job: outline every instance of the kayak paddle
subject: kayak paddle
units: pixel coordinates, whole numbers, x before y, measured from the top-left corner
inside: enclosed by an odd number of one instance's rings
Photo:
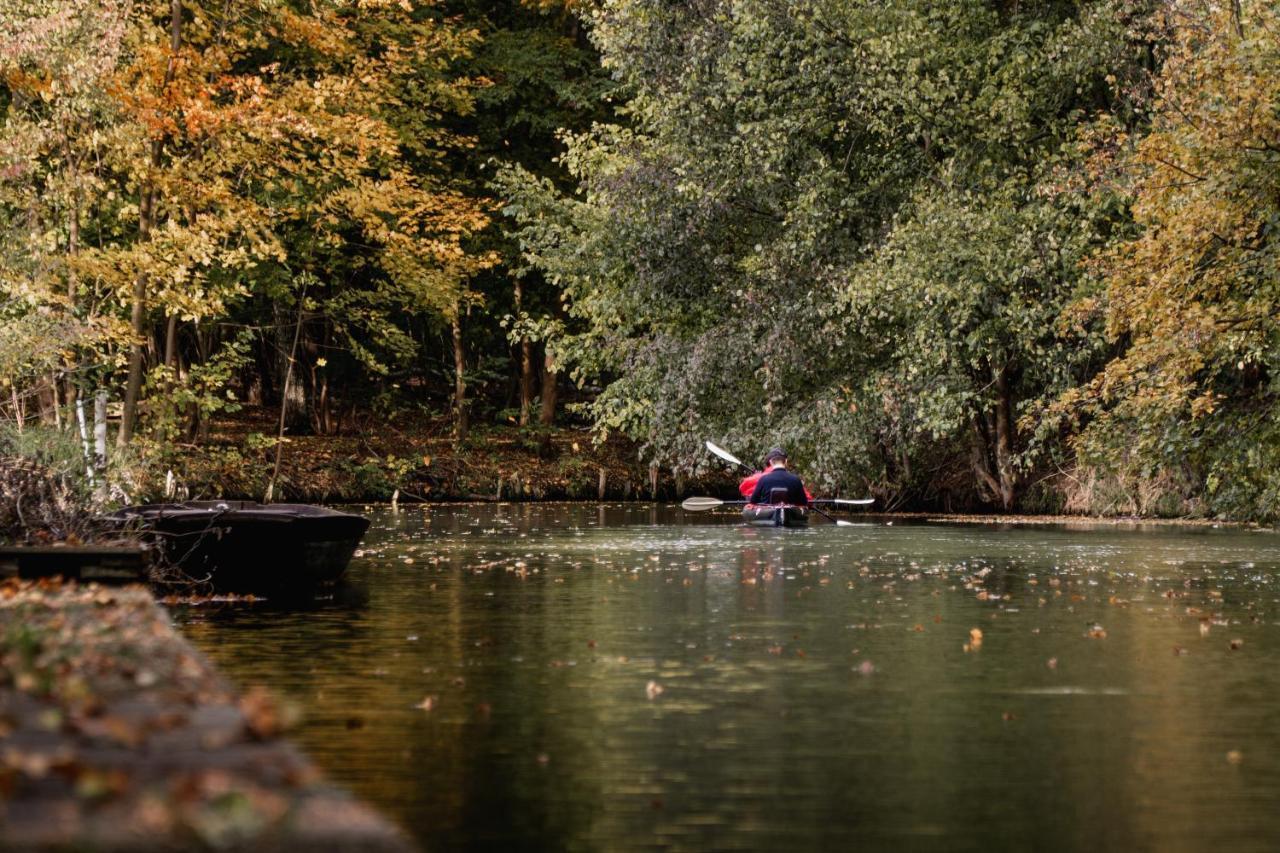
[[[744,500],[727,501],[707,496],[696,496],[685,499],[680,506],[686,511],[699,511],[712,509],[727,505],[744,505],[749,502]],[[854,523],[834,518],[817,507],[810,504],[809,508],[838,526],[858,526]]]
[[[810,504],[809,508],[815,512],[833,522],[837,526],[859,526],[851,522],[837,519],[817,507]]]
[[[754,473],[754,469],[749,466],[732,454],[708,440],[705,443],[706,448],[712,453],[727,462],[739,466],[748,471]]]
[[[684,510],[693,511],[698,511],[707,510],[726,505],[744,505],[748,502],[744,500],[726,501],[714,497],[698,496],[688,498],[682,502],[681,506]]]

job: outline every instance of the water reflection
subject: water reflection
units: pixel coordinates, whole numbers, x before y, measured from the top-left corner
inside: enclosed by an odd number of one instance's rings
[[[263,607],[191,610],[177,615],[190,636],[242,683],[265,682],[296,698],[308,712],[300,743],[338,780],[387,810],[431,849],[507,845],[553,849],[821,849],[858,846],[936,849],[1264,849],[1280,841],[1280,820],[1271,807],[1280,791],[1276,606],[1280,540],[1248,532],[878,525],[780,530],[743,528],[732,519],[647,505],[501,505],[417,507],[378,514],[345,596],[303,613]]]

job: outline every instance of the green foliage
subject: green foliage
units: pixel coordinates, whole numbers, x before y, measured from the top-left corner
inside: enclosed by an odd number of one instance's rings
[[[1280,219],[1280,15],[1270,3],[1122,0],[997,4],[976,0],[611,0],[599,4],[544,0],[287,3],[183,1],[176,53],[165,1],[14,0],[0,11],[0,411],[57,418],[68,400],[123,386],[130,351],[145,353],[144,454],[161,462],[250,395],[285,410],[287,428],[335,432],[354,408],[386,418],[405,408],[444,409],[457,380],[481,399],[457,403],[483,423],[464,447],[484,448],[484,419],[526,421],[542,369],[569,375],[600,439],[617,430],[641,440],[646,460],[693,472],[714,464],[701,447],[709,436],[750,457],[780,442],[819,489],[874,493],[888,505],[989,506],[1274,518],[1280,487],[1280,272],[1274,231]],[[366,459],[345,473],[369,493],[389,493],[409,469]],[[128,456],[116,473],[129,488],[150,489],[154,481]],[[523,441],[540,453],[550,445],[532,429]],[[70,465],[78,444],[61,433]]]
[[[252,337],[251,333],[242,332],[237,338],[229,341],[205,362],[193,365],[189,371],[179,377],[171,368],[161,365],[149,374],[149,384],[147,419],[152,431],[152,438],[163,450],[188,433],[190,421],[210,418],[223,413],[239,411],[240,405],[229,386],[233,376],[249,362],[249,353]]]
[[[1175,2],[1164,8],[1164,61],[1157,79],[1151,131],[1136,140],[1125,137],[1112,141],[1113,163],[1131,194],[1137,230],[1098,255],[1097,266],[1107,288],[1077,307],[1080,314],[1105,323],[1107,335],[1123,351],[1087,385],[1063,397],[1056,409],[1082,424],[1077,446],[1083,461],[1115,476],[1175,483],[1188,508],[1231,517],[1275,519],[1280,483],[1280,397],[1276,383],[1280,365],[1280,247],[1274,228],[1280,220],[1280,80],[1274,72],[1280,60],[1280,12],[1266,2],[1217,7]]]
[[[605,126],[569,138],[565,162],[579,182],[576,194],[561,196],[549,182],[511,169],[501,177],[506,213],[518,222],[527,263],[562,288],[583,332],[552,344],[578,380],[607,383],[590,407],[598,427],[639,436],[654,459],[692,469],[707,464],[701,443],[708,435],[755,453],[785,442],[806,472],[826,487],[859,489],[868,482],[884,496],[929,497],[942,485],[1007,507],[1042,448],[1016,419],[1034,403],[1088,378],[1099,354],[1100,335],[1059,331],[1055,321],[1069,298],[1088,283],[1079,262],[1114,224],[1118,209],[1106,194],[1083,195],[1067,179],[1086,157],[1076,141],[1093,111],[1124,104],[1117,80],[1136,77],[1142,49],[1126,26],[1132,14],[1122,3],[1042,4],[1005,14],[985,3],[703,2],[676,7],[646,0],[609,3],[593,19],[604,62],[627,90],[629,127]]]
[[[85,452],[80,438],[74,433],[41,426],[28,427],[20,431],[10,424],[0,424],[0,456],[21,458],[33,461],[55,475],[60,477],[82,496],[87,496],[89,489],[87,484]]]

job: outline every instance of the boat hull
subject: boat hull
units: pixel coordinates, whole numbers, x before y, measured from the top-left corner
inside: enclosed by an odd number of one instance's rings
[[[158,504],[128,507],[106,517],[121,528],[134,530],[155,547],[162,566],[176,566],[189,578],[208,581],[216,590],[230,592],[308,592],[336,583],[344,573],[370,522],[364,517],[327,508],[300,504],[261,504],[239,501],[193,501],[180,504]]]
[[[754,526],[773,527],[786,527],[791,528],[804,527],[808,526],[808,512],[805,507],[787,504],[773,505],[759,505],[747,504],[742,513],[744,521]]]

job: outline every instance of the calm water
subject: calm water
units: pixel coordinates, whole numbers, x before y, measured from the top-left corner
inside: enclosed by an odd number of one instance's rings
[[[328,773],[408,828],[425,849],[668,850],[1273,850],[1280,840],[1280,536],[1244,531],[816,525],[808,530],[749,530],[721,517],[648,506],[498,505],[379,511],[343,594],[302,613],[264,605],[194,608],[175,614],[187,634],[241,684],[266,683],[303,706],[307,720],[295,737]]]

